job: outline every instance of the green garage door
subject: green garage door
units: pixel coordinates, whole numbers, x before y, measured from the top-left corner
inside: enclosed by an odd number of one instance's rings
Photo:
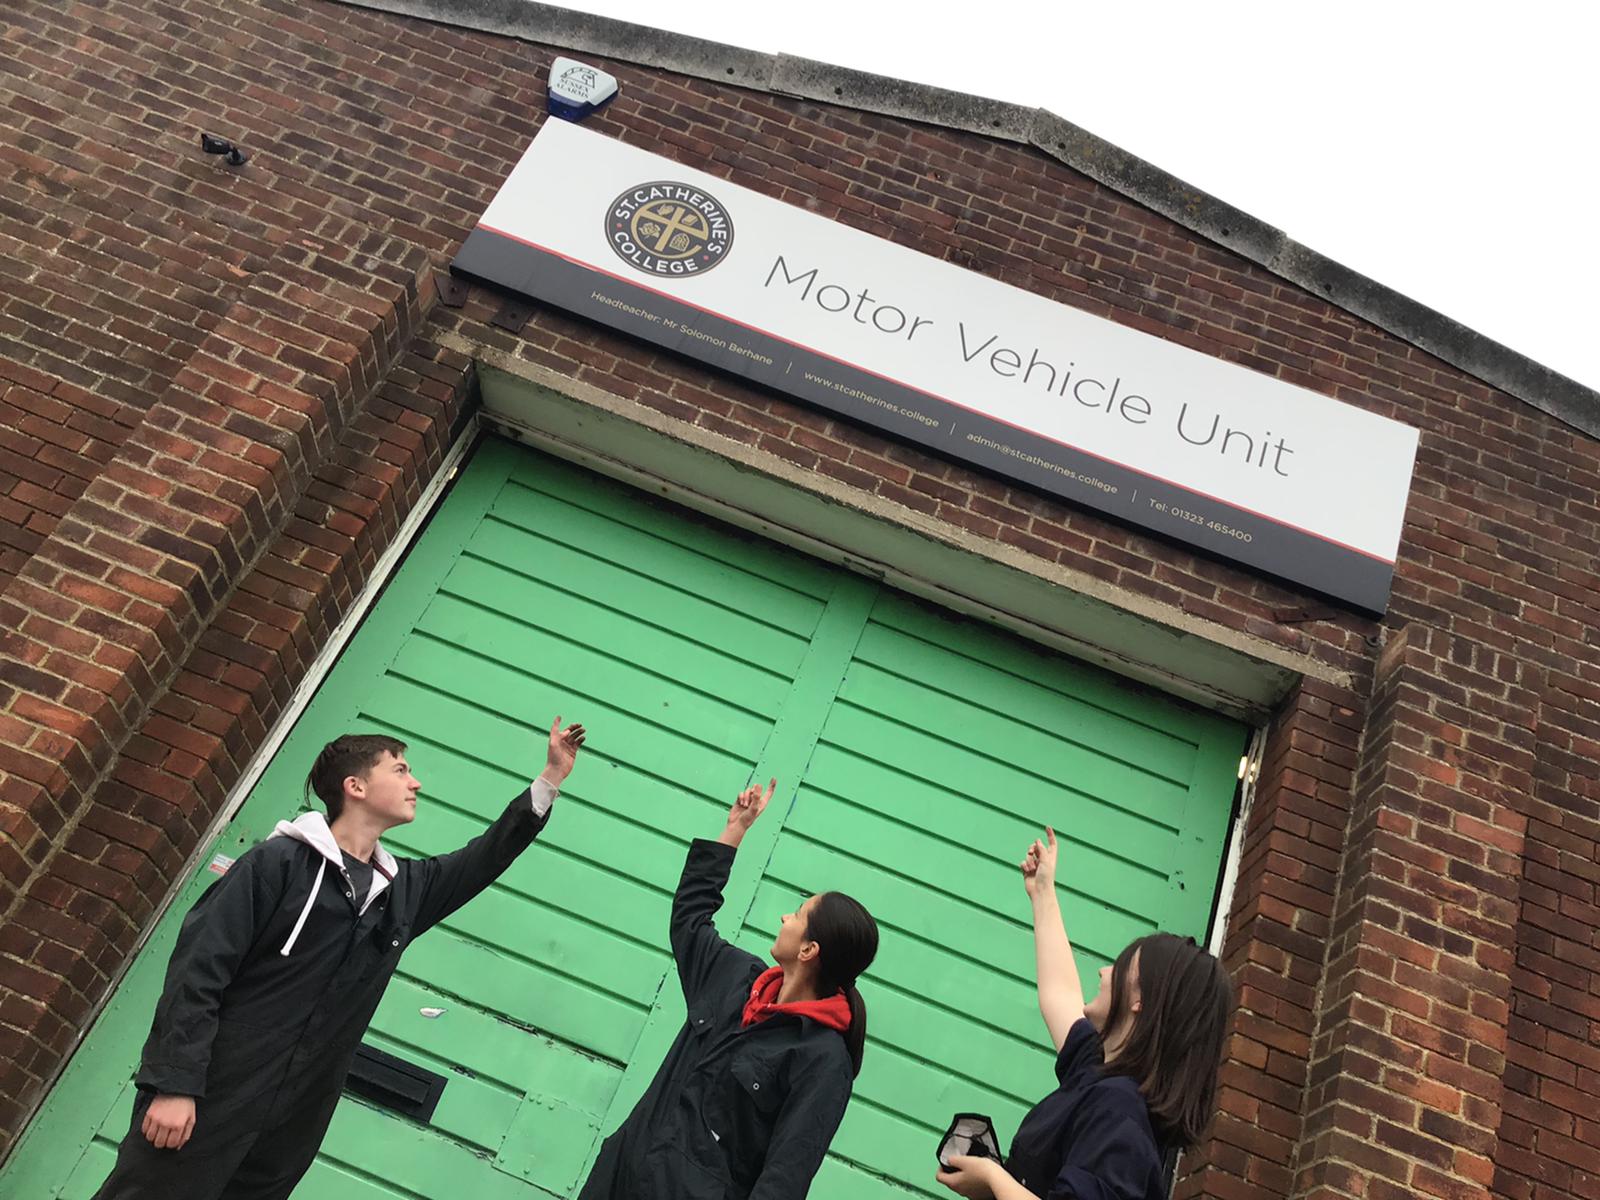
[[[1061,832],[1063,903],[1085,972],[1096,969],[1130,939],[1157,927],[1206,935],[1245,733],[1240,725],[1130,687],[1076,663],[503,441],[484,443],[212,853],[236,856],[297,810],[301,779],[318,746],[345,728],[387,731],[405,739],[424,789],[417,822],[386,840],[398,854],[429,854],[458,845],[495,815],[541,764],[543,731],[554,712],[589,725],[592,741],[545,834],[497,885],[408,950],[367,1041],[448,1079],[426,1124],[348,1096],[299,1198],[461,1197],[533,1199],[573,1195],[598,1144],[642,1090],[683,1015],[665,946],[669,902],[688,838],[716,833],[729,800],[749,779],[778,775],[782,794],[741,851],[720,924],[728,936],[763,954],[782,915],[811,892],[835,887],[858,895],[880,919],[883,949],[863,988],[871,1010],[871,1045],[850,1111],[814,1193],[829,1200],[929,1194],[933,1143],[956,1109],[989,1111],[1007,1138],[1028,1104],[1052,1086],[1051,1058],[1033,1000],[1028,909],[1014,863],[1045,822]],[[131,1105],[131,1077],[180,918],[213,876],[202,868],[162,922],[0,1176],[0,1195],[87,1198],[108,1168]]]

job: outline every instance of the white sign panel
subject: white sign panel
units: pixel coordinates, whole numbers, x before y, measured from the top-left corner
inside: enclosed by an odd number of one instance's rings
[[[1386,606],[1417,445],[1417,430],[1344,403],[993,280],[565,122],[548,121],[498,193],[452,266],[457,273],[567,309],[955,457],[1376,612]]]

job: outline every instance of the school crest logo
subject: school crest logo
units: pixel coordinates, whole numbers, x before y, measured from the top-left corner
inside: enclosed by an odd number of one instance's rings
[[[707,272],[725,259],[733,243],[734,227],[728,213],[717,199],[697,187],[670,181],[656,181],[632,187],[619,195],[609,208],[605,222],[606,239],[615,253],[639,271],[656,276],[685,276]]]

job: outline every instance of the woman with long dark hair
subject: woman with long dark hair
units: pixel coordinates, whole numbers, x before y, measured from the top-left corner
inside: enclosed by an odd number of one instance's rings
[[[802,1200],[842,1118],[863,1055],[867,1011],[854,983],[876,955],[879,931],[864,906],[837,891],[812,896],[783,920],[771,951],[774,967],[725,941],[713,925],[738,846],[773,795],[775,782],[746,789],[733,804],[720,837],[692,842],[674,901],[669,936],[687,1007],[687,1019],[647,1091],[619,1129],[604,1144],[578,1200]]]
[[[1219,962],[1191,939],[1160,932],[1137,939],[1100,973],[1100,990],[1087,1005],[1055,895],[1056,838],[1047,828],[1047,842],[1034,841],[1020,867],[1033,910],[1039,1004],[1056,1053],[1057,1088],[1030,1111],[1018,1129],[1007,1161],[971,1156],[953,1156],[935,1179],[969,1200],[1166,1200],[1162,1162],[1168,1152],[1193,1145],[1201,1136],[1214,1111],[1222,1049],[1233,1001],[1231,985]]]

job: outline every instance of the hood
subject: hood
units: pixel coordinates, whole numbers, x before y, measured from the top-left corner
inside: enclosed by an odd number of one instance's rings
[[[284,837],[303,843],[317,852],[319,859],[317,873],[304,905],[290,934],[279,953],[287,957],[291,952],[318,896],[329,863],[343,875],[345,868],[342,853],[323,814],[314,811],[302,814],[293,821],[279,821],[268,838]],[[372,884],[360,911],[364,913],[374,900],[388,885],[397,872],[397,861],[381,844],[375,844],[371,862],[374,869]]]
[[[268,838],[284,836],[311,846],[326,860],[342,870],[343,866],[342,853],[322,812],[310,811],[300,815],[292,821],[279,821]],[[375,845],[372,860],[376,877],[385,880],[392,879],[397,870],[397,861],[380,843]]]

